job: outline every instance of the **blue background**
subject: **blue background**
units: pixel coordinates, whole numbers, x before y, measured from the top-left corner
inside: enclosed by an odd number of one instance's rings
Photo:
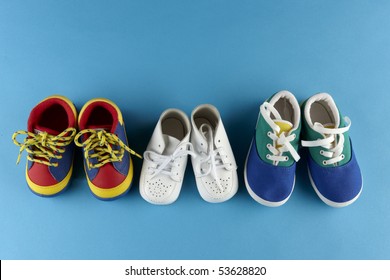
[[[2,98],[0,136],[1,155],[0,168],[0,259],[390,259],[390,228],[389,139],[388,116],[390,85],[390,1],[204,1],[34,1],[0,0],[0,94]],[[198,194],[191,166],[188,166],[182,192],[176,203],[165,207],[154,206],[144,201],[138,192],[138,178],[142,161],[135,158],[135,184],[127,196],[112,202],[103,202],[94,198],[88,189],[81,162],[81,153],[77,152],[73,182],[65,193],[50,200],[33,195],[26,186],[24,175],[25,155],[19,166],[15,165],[18,148],[12,144],[11,136],[14,131],[26,128],[29,112],[40,100],[54,93],[66,94],[79,108],[93,97],[108,97],[119,105],[124,114],[130,146],[140,152],[144,151],[161,112],[170,107],[180,108],[189,114],[199,103],[213,103],[220,111],[239,166],[240,188],[236,196],[228,202],[214,205],[204,202]],[[320,91],[331,92],[343,114],[353,119],[350,133],[364,176],[364,190],[357,203],[342,209],[334,209],[325,205],[317,196],[309,183],[304,160],[299,161],[296,187],[290,200],[281,208],[268,208],[256,203],[248,194],[243,183],[243,166],[256,121],[259,105],[272,94],[282,89],[289,89],[301,101]]]

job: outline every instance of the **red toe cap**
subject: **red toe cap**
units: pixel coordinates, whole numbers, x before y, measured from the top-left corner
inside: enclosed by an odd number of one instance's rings
[[[98,172],[96,176],[92,181],[93,184],[99,188],[108,189],[116,187],[122,183],[125,179],[126,177],[118,172],[113,166],[112,164],[105,164],[104,166],[100,167]]]
[[[52,175],[49,170],[49,166],[40,163],[34,162],[32,166],[28,171],[27,173],[30,180],[35,184],[41,186],[52,186],[58,183]]]

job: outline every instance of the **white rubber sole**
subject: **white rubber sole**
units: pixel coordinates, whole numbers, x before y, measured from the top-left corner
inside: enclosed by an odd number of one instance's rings
[[[274,202],[272,201],[268,201],[260,197],[252,191],[247,179],[247,163],[251,149],[252,149],[253,141],[254,140],[252,140],[246,159],[245,163],[244,172],[244,179],[246,188],[251,197],[257,202],[265,206],[270,207],[278,207],[286,203],[289,199],[292,194],[293,191],[295,186],[295,175],[294,177],[294,181],[292,190],[288,196],[288,197],[281,201]]]
[[[363,183],[360,192],[352,199],[348,201],[344,202],[335,202],[328,199],[321,194],[317,188],[312,178],[309,168],[308,167],[308,172],[310,181],[313,188],[320,199],[329,206],[333,207],[338,208],[344,207],[349,205],[356,201],[359,197],[363,189]]]

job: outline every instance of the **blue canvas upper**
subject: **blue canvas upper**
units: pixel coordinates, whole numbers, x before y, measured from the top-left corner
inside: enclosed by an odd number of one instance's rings
[[[289,197],[294,187],[296,165],[295,161],[292,165],[286,167],[284,166],[275,166],[265,162],[259,157],[255,143],[255,139],[253,139],[247,161],[246,166],[246,174],[247,182],[252,191],[258,196],[266,201],[275,202],[279,202]]]
[[[127,176],[129,170],[130,160],[130,154],[127,152],[125,152],[123,157],[122,161],[113,163],[114,168],[120,173],[125,176]],[[127,138],[126,135],[125,131],[125,127],[126,126],[118,124],[116,128],[115,133],[118,137],[124,143],[128,146]]]
[[[58,167],[55,167],[51,166],[50,165],[49,170],[53,177],[59,182],[63,180],[69,172],[71,167],[73,163],[73,155],[75,146],[73,142],[66,147],[65,146],[65,151],[62,155],[62,159],[58,159],[52,158],[51,162],[58,162]]]
[[[313,160],[312,156],[308,152],[308,165],[311,177],[318,191],[327,199],[334,202],[341,203],[349,201],[355,198],[360,192],[362,188],[362,177],[360,169],[353,151],[352,144],[351,145],[351,158],[349,162],[341,166],[329,167],[322,167]]]

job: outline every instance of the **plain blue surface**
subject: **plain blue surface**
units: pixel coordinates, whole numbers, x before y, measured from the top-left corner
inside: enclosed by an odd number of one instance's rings
[[[79,1],[8,1],[0,0],[0,94],[2,98],[0,136],[1,155],[0,168],[0,259],[390,259],[390,187],[388,109],[390,105],[390,1],[212,1]],[[219,109],[232,144],[239,167],[240,187],[236,196],[224,204],[210,204],[203,201],[197,191],[192,169],[189,164],[181,194],[177,202],[167,207],[151,206],[140,197],[138,189],[138,178],[142,161],[134,158],[136,179],[131,190],[125,197],[113,202],[101,202],[90,194],[82,168],[81,152],[77,153],[73,183],[66,192],[55,198],[47,199],[31,194],[26,185],[24,176],[25,154],[19,166],[15,165],[18,148],[12,144],[11,136],[14,131],[26,128],[29,112],[40,100],[55,92],[71,98],[79,110],[85,102],[94,97],[108,97],[120,106],[124,115],[130,146],[138,152],[143,152],[161,112],[169,107],[179,108],[190,114],[193,108],[200,103],[212,103]],[[243,166],[253,133],[260,103],[280,89],[289,89],[301,101],[320,91],[331,93],[344,114],[352,119],[351,135],[364,178],[363,194],[355,204],[342,209],[331,209],[319,199],[310,185],[304,161],[299,161],[296,187],[289,201],[282,208],[268,208],[258,204],[248,195],[243,182]]]

